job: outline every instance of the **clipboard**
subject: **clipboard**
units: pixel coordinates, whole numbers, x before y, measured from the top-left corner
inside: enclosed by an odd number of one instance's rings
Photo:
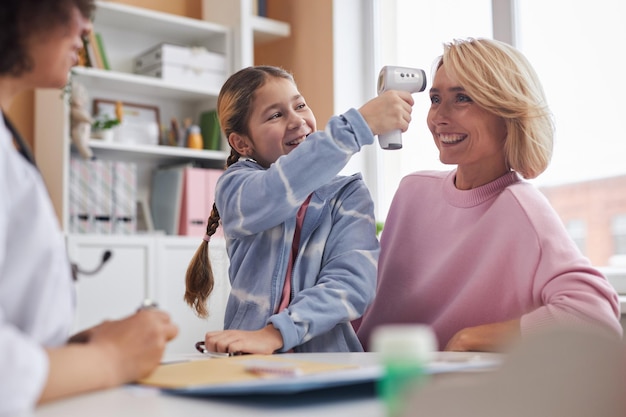
[[[359,366],[351,364],[326,363],[281,357],[277,355],[244,355],[231,357],[213,358],[161,365],[148,377],[138,381],[140,385],[156,387],[166,392],[178,394],[210,396],[210,395],[287,394],[341,386],[361,384],[374,382],[382,376],[382,366]]]
[[[289,354],[285,355],[248,355],[194,360],[160,365],[153,374],[139,381],[141,385],[155,387],[169,393],[196,396],[225,396],[267,394],[293,394],[330,388],[364,385],[378,382],[384,375],[384,367],[376,362],[360,365],[332,362],[309,361]],[[433,361],[425,366],[424,373],[428,375],[455,372],[491,370],[501,365],[503,358],[502,354],[462,352],[438,352]],[[250,372],[260,363],[265,367],[272,367],[276,370],[290,369],[295,372],[269,372]]]

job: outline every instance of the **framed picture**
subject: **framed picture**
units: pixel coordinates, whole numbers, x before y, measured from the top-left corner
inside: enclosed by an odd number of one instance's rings
[[[103,121],[118,120],[117,112],[121,110],[121,123],[114,127],[115,132],[113,141],[130,145],[158,145],[160,137],[160,125],[159,108],[154,106],[110,100],[100,99],[94,99],[93,104],[93,112],[95,121]]]
[[[122,116],[123,122],[126,121],[132,124],[140,123],[156,123],[157,126],[160,126],[159,108],[155,106],[125,102],[121,102],[123,118]],[[103,99],[93,99],[93,112],[94,118],[104,117],[107,116],[110,118],[117,118],[116,113],[116,108],[118,101]]]

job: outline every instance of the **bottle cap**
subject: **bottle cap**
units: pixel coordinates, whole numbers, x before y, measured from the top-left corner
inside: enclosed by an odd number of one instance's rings
[[[438,346],[435,334],[431,328],[427,325],[399,324],[397,325],[386,325],[378,327],[373,331],[370,341],[371,350],[382,354],[383,359],[409,359],[416,360],[422,363],[426,363],[434,359]]]

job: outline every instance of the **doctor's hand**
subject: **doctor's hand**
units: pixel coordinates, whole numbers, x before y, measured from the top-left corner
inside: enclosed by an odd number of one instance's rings
[[[205,349],[210,352],[231,353],[270,354],[272,354],[283,346],[283,342],[282,335],[271,323],[264,328],[255,331],[235,330],[226,330],[206,333],[205,338]]]
[[[166,312],[155,309],[144,309],[122,320],[108,321],[84,331],[70,338],[69,343],[84,343],[101,350],[108,359],[114,373],[112,378],[119,383],[131,382],[146,376],[150,373],[159,365],[167,343],[178,334],[178,327],[171,322],[169,316]]]

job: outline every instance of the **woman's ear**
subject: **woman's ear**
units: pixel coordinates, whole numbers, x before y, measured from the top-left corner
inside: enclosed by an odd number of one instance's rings
[[[231,133],[229,136],[228,141],[231,147],[236,151],[242,156],[247,157],[251,157],[252,150],[250,142],[247,136],[243,136],[239,134],[235,133]]]

